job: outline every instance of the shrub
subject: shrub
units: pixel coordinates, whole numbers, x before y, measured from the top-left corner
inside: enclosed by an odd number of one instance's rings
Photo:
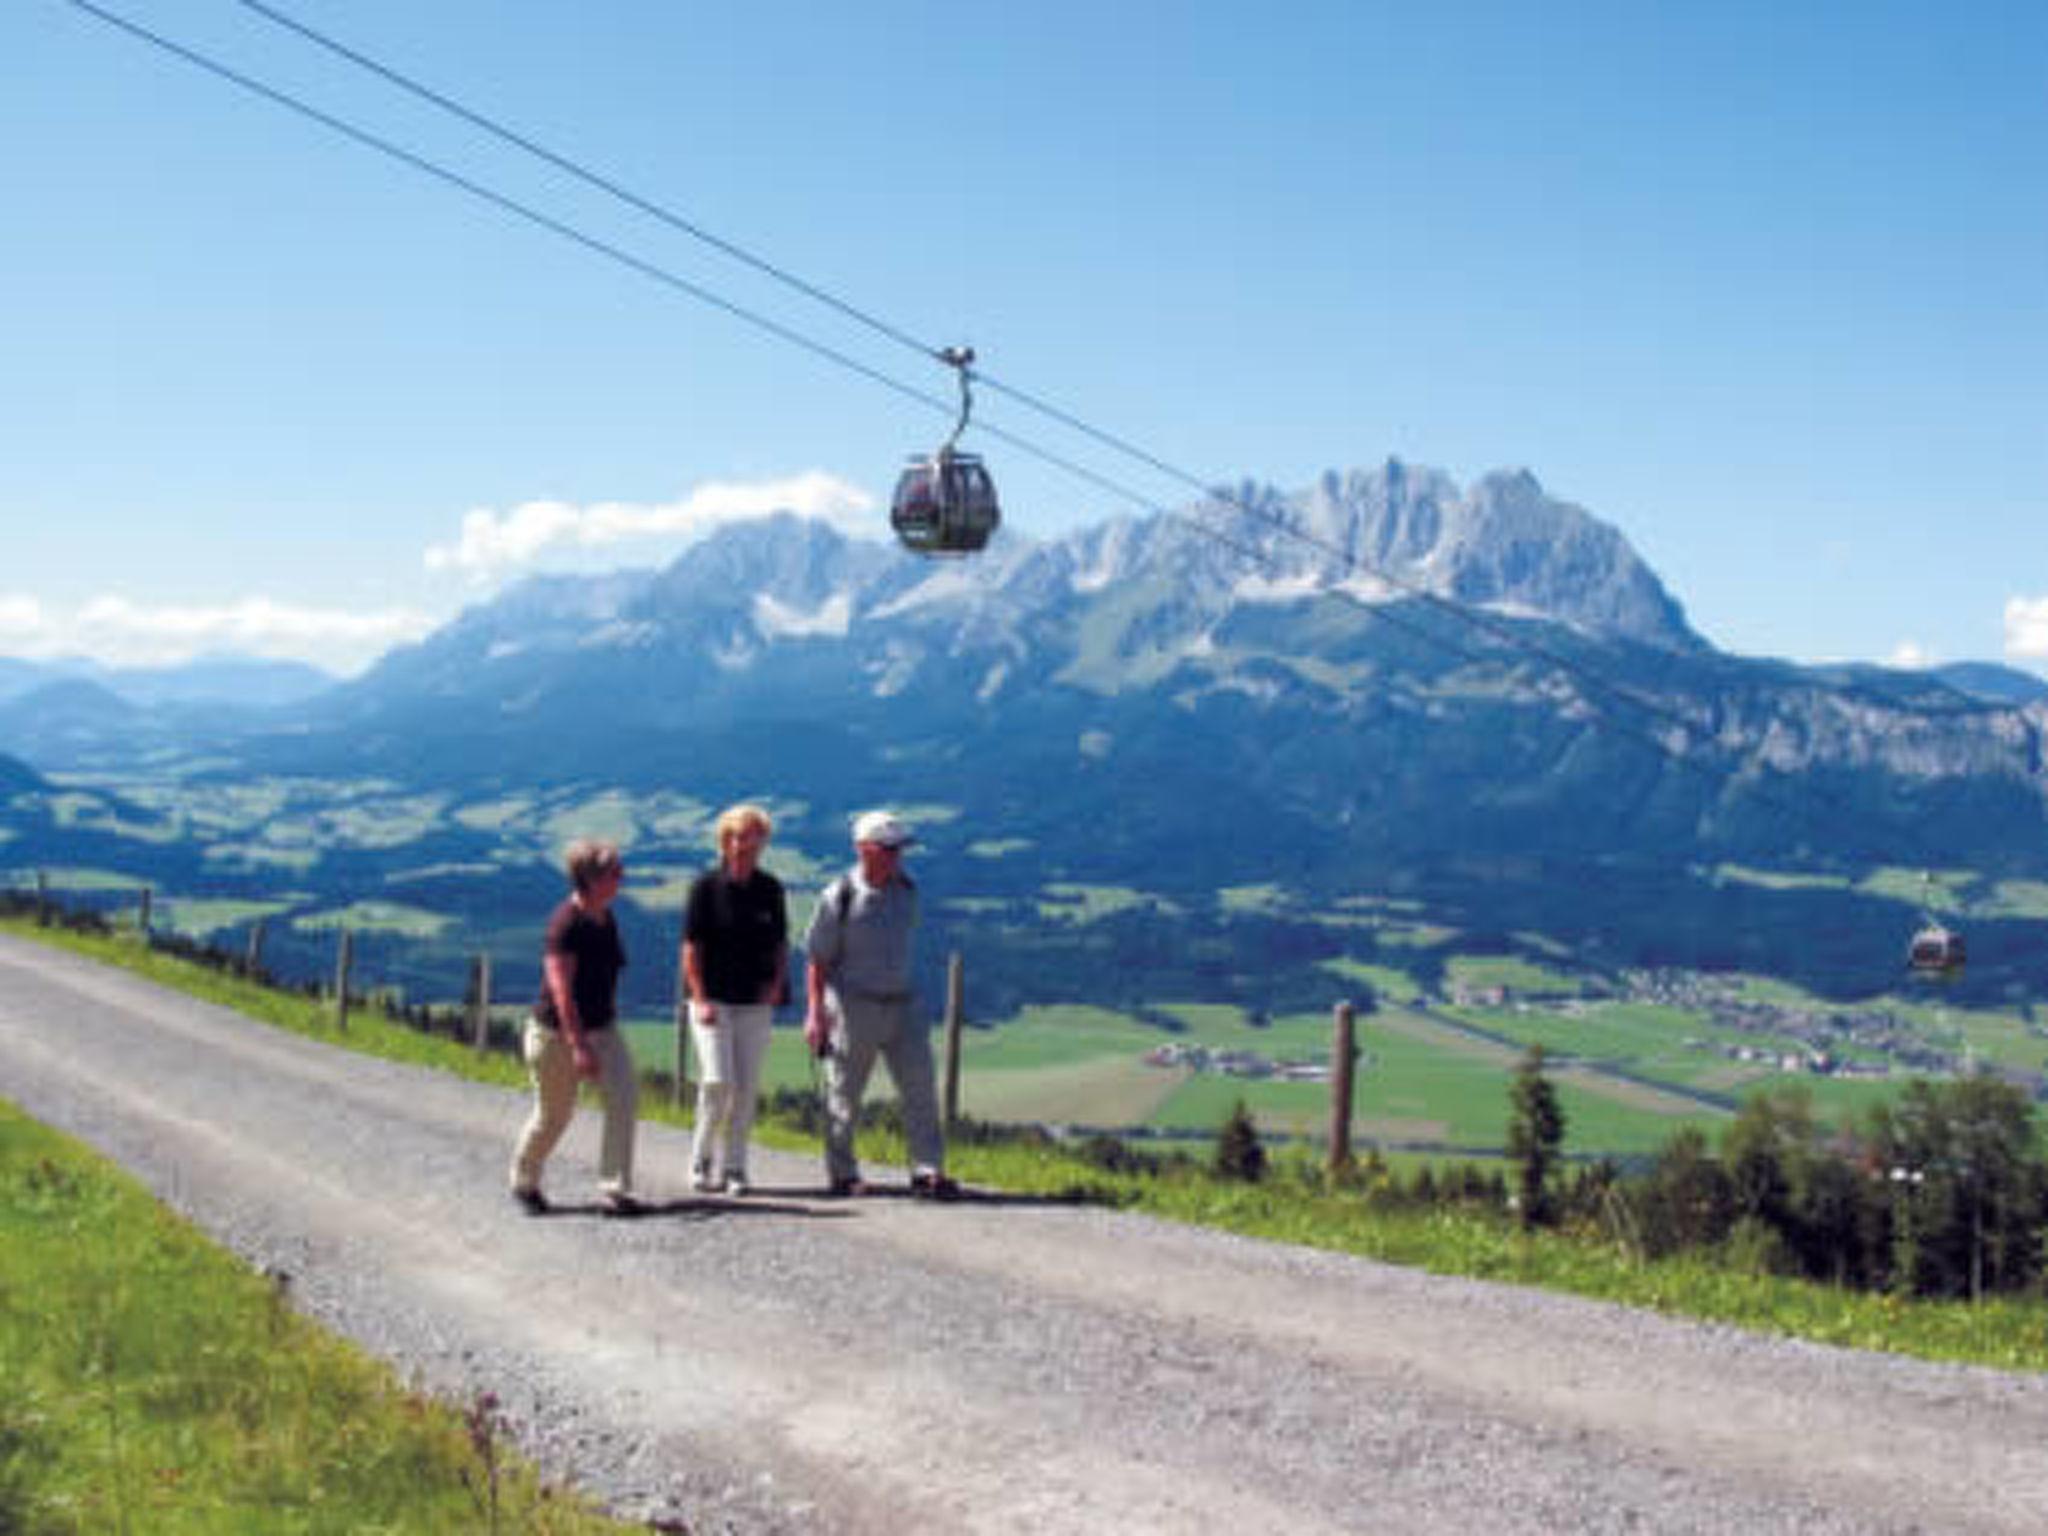
[[[1239,1098],[1219,1135],[1215,1150],[1213,1168],[1218,1176],[1228,1180],[1255,1183],[1263,1178],[1267,1164],[1267,1155],[1258,1135],[1255,1123],[1244,1100]]]

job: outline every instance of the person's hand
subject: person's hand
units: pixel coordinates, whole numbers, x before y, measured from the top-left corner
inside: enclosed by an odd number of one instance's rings
[[[579,1037],[572,1046],[572,1055],[578,1075],[582,1079],[595,1080],[599,1074],[598,1062],[595,1055],[587,1041]]]
[[[813,1012],[807,1016],[804,1028],[804,1034],[807,1045],[814,1055],[823,1055],[830,1039],[830,1020],[821,1012]]]
[[[690,1005],[692,1020],[703,1028],[716,1028],[718,1023],[718,1008],[715,1000],[694,1001]]]

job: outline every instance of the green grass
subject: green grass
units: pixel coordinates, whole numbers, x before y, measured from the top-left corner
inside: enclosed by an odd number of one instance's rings
[[[592,1533],[628,1529],[544,1488],[493,1433],[474,1434],[464,1415],[402,1388],[391,1373],[291,1312],[273,1283],[209,1244],[129,1178],[0,1099],[0,1439],[0,1532],[303,1533],[505,1531]],[[489,1422],[481,1402],[470,1409],[479,1428]]]
[[[1475,988],[1502,987],[1515,991],[1575,991],[1578,983],[1572,977],[1513,956],[1458,956],[1450,959],[1445,966],[1447,982]]]
[[[1918,869],[1884,868],[1866,877],[1855,888],[1867,894],[1891,898],[1916,907],[1926,907],[1938,913],[1959,911],[1965,906],[1963,893],[1977,878],[1969,870],[1923,871]]]
[[[117,872],[85,867],[51,866],[39,870],[16,870],[10,872],[11,882],[18,887],[32,885],[40,873],[52,895],[67,892],[138,892],[149,883],[140,878]]]
[[[229,899],[173,898],[160,903],[161,923],[172,930],[204,938],[212,934],[245,927],[256,920],[269,918],[288,908],[284,902]]]
[[[1713,870],[1713,878],[1720,882],[1752,885],[1771,890],[1842,889],[1849,883],[1841,876],[1800,872],[1766,870],[1733,863],[1722,863]]]
[[[158,983],[242,1013],[274,1027],[326,1040],[387,1059],[409,1062],[477,1080],[510,1085],[525,1085],[524,1067],[511,1057],[480,1053],[445,1037],[424,1035],[365,1008],[352,1010],[345,1035],[336,1031],[333,1004],[271,988],[145,947],[133,933],[105,937],[41,928],[30,922],[0,919],[0,930],[44,942],[131,971]]]
[[[451,918],[428,910],[394,902],[372,900],[356,902],[348,906],[303,915],[292,919],[293,928],[308,932],[331,932],[345,928],[360,933],[388,933],[416,940],[434,939],[451,926]]]
[[[1423,995],[1423,987],[1406,973],[1386,967],[1368,964],[1347,958],[1339,958],[1321,962],[1322,969],[1342,979],[1363,982],[1378,999],[1393,1005],[1405,1005],[1413,1002]]]
[[[2028,919],[2048,918],[2048,882],[2012,879],[1996,882],[1989,897],[1971,906],[1972,915]]]
[[[2048,1370],[2048,1304],[2034,1297],[1992,1299],[1978,1304],[1901,1299],[1751,1272],[1711,1255],[1646,1262],[1598,1231],[1524,1233],[1510,1220],[1454,1206],[1421,1211],[1391,1206],[1377,1197],[1379,1184],[1368,1169],[1355,1179],[1330,1182],[1305,1154],[1282,1151],[1262,1184],[1222,1182],[1195,1165],[1152,1176],[1110,1174],[1085,1165],[1063,1148],[963,1145],[949,1159],[965,1179],[1022,1193],[1097,1200],[1171,1219],[1275,1241],[1347,1253],[1433,1272],[1537,1287],[1837,1346],[2029,1372]]]
[[[1165,913],[1173,913],[1179,910],[1173,903],[1139,890],[1126,887],[1052,882],[1043,887],[1038,903],[1038,914],[1043,921],[1086,924],[1132,909],[1152,906]]]

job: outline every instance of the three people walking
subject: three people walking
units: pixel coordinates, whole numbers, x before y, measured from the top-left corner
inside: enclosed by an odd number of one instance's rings
[[[807,931],[805,1039],[823,1063],[827,1188],[841,1198],[869,1192],[854,1151],[863,1098],[877,1058],[886,1063],[898,1097],[912,1165],[912,1194],[951,1199],[959,1188],[946,1174],[931,1047],[917,1004],[912,964],[919,891],[902,864],[915,837],[892,812],[871,810],[853,823],[854,864],[821,891]],[[722,813],[715,826],[720,862],[693,881],[687,900],[679,966],[700,1081],[691,1151],[691,1185],[700,1192],[748,1193],[747,1151],[776,1007],[788,991],[789,929],[784,888],[760,863],[774,823],[759,805],[739,804]],[[628,959],[612,909],[625,873],[619,849],[606,841],[573,843],[564,858],[571,889],[547,922],[540,993],[522,1039],[535,1100],[515,1149],[510,1175],[512,1198],[531,1215],[551,1209],[542,1187],[545,1165],[574,1117],[581,1082],[595,1081],[603,1101],[600,1210],[609,1215],[637,1214],[643,1208],[632,1192],[638,1073],[617,1027],[617,986]]]

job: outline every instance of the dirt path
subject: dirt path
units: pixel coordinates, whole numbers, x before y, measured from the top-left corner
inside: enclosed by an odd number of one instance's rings
[[[1097,1211],[986,1199],[943,1208],[884,1198],[842,1205],[817,1198],[813,1160],[757,1153],[758,1196],[740,1203],[686,1197],[682,1137],[643,1127],[642,1186],[661,1208],[642,1222],[606,1222],[583,1210],[531,1221],[505,1200],[502,1174],[521,1098],[300,1041],[67,956],[0,937],[0,1095],[104,1149],[251,1261],[287,1270],[300,1305],[439,1390],[498,1392],[535,1455],[631,1515],[682,1515],[694,1530],[891,1532],[1410,1531],[1486,1533],[1616,1531],[2048,1531],[2048,1381],[1779,1343],[1507,1287],[1461,1282]],[[588,1115],[558,1157],[554,1192],[585,1199],[594,1152]]]

